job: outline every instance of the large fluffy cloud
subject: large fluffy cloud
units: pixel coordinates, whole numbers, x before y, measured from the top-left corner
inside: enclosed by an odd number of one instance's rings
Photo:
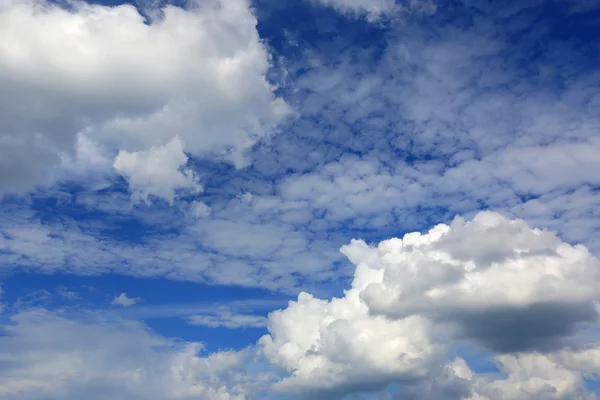
[[[359,269],[377,270],[381,278],[365,287],[360,296],[373,312],[395,317],[422,314],[438,321],[450,321],[459,325],[463,334],[478,340],[496,351],[510,351],[559,345],[556,341],[572,332],[577,323],[591,321],[598,317],[595,304],[600,292],[600,261],[581,245],[572,246],[561,241],[552,232],[532,229],[522,220],[509,220],[497,213],[481,212],[470,222],[458,217],[449,225],[438,225],[426,234],[414,233],[406,234],[403,238],[386,240],[373,248],[357,240],[341,249]]]
[[[270,313],[268,326],[270,333],[260,340],[263,352],[271,362],[289,372],[289,376],[277,384],[278,389],[307,394],[317,391],[327,398],[342,398],[346,392],[378,390],[393,382],[399,383],[405,388],[399,398],[426,398],[425,391],[433,393],[450,385],[457,398],[474,398],[531,399],[544,398],[565,399],[582,393],[589,396],[584,387],[584,378],[594,371],[595,347],[567,351],[565,346],[582,346],[582,338],[577,339],[579,323],[594,324],[598,322],[597,301],[600,297],[600,262],[582,246],[572,246],[561,241],[551,232],[530,228],[524,221],[508,219],[496,213],[482,211],[470,222],[458,217],[449,225],[438,225],[425,234],[415,232],[371,246],[356,240],[341,250],[357,266],[352,286],[343,297],[323,301],[304,292],[284,310]],[[490,349],[499,367],[509,377],[496,379],[474,376],[467,365],[459,359],[444,368],[444,350],[461,341]],[[422,382],[435,382],[430,387]]]
[[[349,392],[381,389],[391,382],[424,378],[433,367],[437,348],[430,338],[428,322],[419,315],[391,321],[381,316],[370,316],[368,308],[358,297],[361,286],[367,284],[372,277],[359,274],[355,278],[353,288],[346,293],[345,297],[329,301],[317,299],[304,292],[284,310],[273,312],[269,317],[269,335],[264,336],[260,342],[267,357],[271,362],[289,372],[290,376],[278,383],[278,390],[307,395],[314,391],[326,393],[333,398],[341,397]]]
[[[275,97],[265,75],[270,65],[270,57],[256,30],[256,21],[246,0],[191,2],[188,10],[166,5],[149,24],[131,4],[112,7],[74,2],[67,9],[50,2],[25,0],[5,3],[0,9],[0,83],[3,89],[0,99],[0,176],[3,187],[24,190],[42,179],[47,169],[73,157],[77,135],[82,133],[110,151],[123,150],[115,166],[138,186],[140,181],[123,159],[135,157],[135,151],[149,151],[168,144],[177,134],[186,147],[180,150],[196,155],[211,154],[224,157],[239,166],[246,164],[244,151],[258,139],[272,132],[275,125],[290,112],[284,101]],[[170,198],[173,187],[190,186],[182,182],[149,193]],[[162,166],[176,176],[182,163],[174,162]],[[161,176],[155,179],[143,178],[153,187],[160,184]]]

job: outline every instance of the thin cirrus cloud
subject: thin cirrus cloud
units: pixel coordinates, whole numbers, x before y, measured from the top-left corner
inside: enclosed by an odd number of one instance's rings
[[[191,325],[202,326],[212,328],[222,327],[231,329],[240,328],[264,328],[267,324],[267,318],[263,316],[247,314],[243,314],[233,313],[225,310],[212,313],[194,315],[187,317],[187,323]]]

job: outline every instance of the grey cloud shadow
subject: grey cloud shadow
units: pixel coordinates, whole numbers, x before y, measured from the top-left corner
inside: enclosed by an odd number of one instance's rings
[[[444,316],[443,319],[457,323],[460,328],[459,336],[465,339],[473,340],[484,347],[495,352],[503,353],[532,351],[549,352],[565,346],[567,338],[575,333],[578,324],[595,321],[598,317],[598,313],[592,303],[574,303],[542,302],[523,307],[499,307],[483,310],[464,312],[455,312]]]

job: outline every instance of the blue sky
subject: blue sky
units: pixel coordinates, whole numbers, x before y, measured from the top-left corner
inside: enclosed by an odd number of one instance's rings
[[[457,1],[415,0],[205,0],[178,2],[103,2],[12,0],[0,6],[0,248],[0,399],[105,399],[414,399],[529,400],[598,398],[600,362],[600,190],[600,2],[595,0]]]

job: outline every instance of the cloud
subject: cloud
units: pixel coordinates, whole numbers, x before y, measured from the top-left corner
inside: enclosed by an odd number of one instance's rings
[[[64,286],[60,286],[55,289],[55,293],[61,297],[68,300],[80,300],[81,298],[80,294],[79,293],[75,291],[69,290],[69,288]]]
[[[42,391],[46,399],[78,399],[83,396],[93,399],[101,399],[109,396],[116,399],[202,399],[241,400],[246,398],[246,389],[252,390],[252,382],[247,381],[249,374],[244,370],[251,362],[251,355],[247,352],[222,352],[204,357],[197,355],[202,348],[201,344],[170,341],[151,332],[142,324],[130,321],[105,321],[90,313],[84,321],[72,320],[46,310],[34,310],[11,316],[11,324],[2,325],[3,334],[0,338],[0,397],[18,400],[36,398]]]
[[[372,280],[377,280],[377,273],[366,273],[357,270],[352,288],[346,292],[344,298],[335,298],[330,301],[318,299],[307,293],[301,293],[296,302],[290,302],[288,308],[270,313],[268,327],[270,334],[263,337],[259,341],[267,358],[274,364],[286,370],[290,375],[277,384],[277,389],[310,397],[319,393],[329,393],[325,397],[338,398],[353,391],[380,390],[393,381],[424,378],[434,363],[436,356],[436,345],[431,340],[428,322],[420,316],[413,316],[398,320],[389,320],[384,317],[370,315],[367,305],[359,298],[360,290]]]
[[[421,12],[427,14],[433,14],[436,10],[436,5],[433,1],[423,0],[412,0],[404,2],[399,2],[394,0],[311,0],[315,3],[330,7],[343,14],[356,17],[359,16],[365,16],[369,21],[374,22],[387,18],[392,17],[396,14],[403,11],[412,11]]]
[[[138,298],[129,298],[126,293],[121,293],[120,295],[116,297],[112,300],[111,304],[115,305],[119,305],[124,307],[128,307],[134,305],[140,301],[142,299]]]
[[[323,5],[331,7],[344,14],[365,15],[372,20],[376,20],[386,14],[397,10],[396,0],[376,0],[372,1],[356,0],[314,0],[315,3],[319,3]]]
[[[135,179],[131,164],[136,152],[142,152],[137,159],[166,145],[183,160],[182,151],[196,156],[211,155],[224,158],[242,167],[247,162],[244,153],[255,141],[272,133],[279,122],[291,113],[284,101],[273,94],[274,87],[267,82],[265,75],[270,66],[270,57],[256,30],[256,21],[246,0],[190,3],[188,10],[168,5],[154,13],[157,17],[148,23],[132,5],[121,5],[113,7],[73,2],[68,10],[54,3],[24,0],[6,3],[0,10],[0,62],[4,67],[0,76],[0,84],[13,96],[0,96],[0,140],[2,151],[0,178],[5,189],[27,191],[32,184],[47,182],[47,171],[60,166],[61,159],[73,158],[78,135],[83,134],[90,140],[112,151],[122,151],[114,163],[136,184],[150,183],[153,194],[169,196],[174,187],[169,185],[158,190],[165,173],[174,174],[181,186],[183,178],[175,171],[180,164],[170,165],[171,170],[164,173],[157,167],[153,169],[159,176]],[[185,148],[176,144],[179,139]],[[97,157],[86,161],[97,162]]]
[[[17,309],[29,309],[41,307],[45,307],[49,305],[53,302],[53,297],[51,292],[41,289],[37,290],[30,291],[23,295],[18,297],[13,306]]]
[[[504,355],[495,357],[499,370],[507,377],[495,379],[473,373],[463,360],[459,358],[453,361],[451,367],[457,375],[469,382],[472,396],[466,399],[473,400],[485,400],[498,399],[503,400],[536,399],[548,400],[553,399],[594,399],[598,397],[585,388],[585,378],[592,378],[598,367],[598,354],[598,346],[576,351],[564,350],[550,354],[524,353],[516,355]]]
[[[173,305],[144,310],[138,317],[180,315],[193,324],[234,328],[267,326],[268,332],[257,344],[239,352],[226,351],[199,357],[200,344],[169,341],[150,332],[142,323],[115,318],[113,314],[82,311],[63,315],[33,306],[13,314],[11,323],[2,326],[5,335],[0,336],[0,398],[27,399],[43,390],[49,399],[74,399],[91,392],[99,398],[109,394],[114,398],[191,399],[317,398],[339,400],[349,395],[418,400],[443,397],[454,400],[521,400],[594,399],[585,382],[598,379],[598,328],[597,311],[600,307],[594,272],[600,262],[582,246],[566,245],[551,232],[530,228],[524,221],[508,219],[494,212],[481,212],[469,221],[457,217],[450,225],[439,224],[426,233],[415,232],[371,246],[356,240],[340,249],[356,266],[352,285],[339,297],[320,299],[304,291],[284,308],[270,313],[267,319],[247,312],[248,303],[241,301],[228,308],[194,307],[185,310]],[[465,346],[487,346],[490,360],[498,366],[499,374],[480,372],[460,356]],[[392,395],[390,384],[398,388]],[[116,298],[129,299],[125,293]]]
[[[502,10],[490,3],[464,2],[454,5],[467,15],[478,15],[480,23],[463,25],[451,17],[432,16],[430,24],[416,18],[384,32],[372,28],[366,36],[377,38],[363,43],[361,35],[339,24],[334,28],[341,31],[336,40],[321,40],[317,47],[307,40],[298,44],[304,50],[291,66],[290,100],[304,117],[293,125],[293,134],[277,138],[276,158],[263,151],[254,166],[264,165],[260,172],[268,173],[280,164],[296,172],[291,176],[280,176],[277,193],[287,203],[308,209],[333,231],[343,224],[343,229],[374,230],[373,238],[392,234],[399,224],[409,230],[420,229],[431,221],[449,220],[456,214],[472,214],[481,209],[493,209],[557,231],[566,241],[584,243],[593,251],[598,251],[598,211],[593,202],[598,184],[596,174],[598,154],[597,126],[598,76],[589,67],[585,40],[579,41],[576,35],[561,44],[560,54],[546,47],[525,67],[521,60],[531,56],[537,43],[526,32],[533,28],[551,32],[556,21],[543,18],[548,2],[513,2]],[[576,26],[579,20],[574,16],[564,17]]]
[[[594,379],[597,336],[588,344],[576,344],[581,324],[598,324],[598,271],[600,262],[581,245],[572,246],[560,241],[553,232],[530,228],[523,220],[511,220],[492,212],[480,212],[470,222],[458,217],[449,225],[439,224],[425,234],[415,232],[371,246],[361,241],[354,241],[340,250],[356,265],[352,287],[340,298],[321,300],[303,292],[283,310],[275,311],[269,315],[268,334],[258,341],[269,362],[287,371],[289,375],[275,385],[276,390],[301,396],[340,399],[347,393],[378,392],[393,382],[401,384],[398,399],[422,399],[445,393],[455,399],[544,399],[595,398],[585,387],[584,377]],[[452,346],[465,341],[489,349],[506,378],[475,374],[461,359],[440,369]]]
[[[202,191],[202,187],[198,182],[192,170],[184,168],[188,158],[183,151],[184,146],[180,138],[176,137],[164,146],[154,147],[146,151],[130,152],[121,150],[115,159],[113,164],[116,171],[127,178],[132,194],[132,200],[137,201],[143,201],[148,203],[151,195],[162,198],[173,204],[175,196],[175,191],[184,189],[194,192]]]
[[[409,233],[402,238],[390,239],[382,242],[376,247],[371,247],[360,241],[355,241],[340,250],[360,269],[379,274],[380,278],[365,287],[360,294],[372,312],[398,317],[417,314],[427,315],[436,321],[448,321],[460,326],[461,334],[499,352],[532,350],[560,346],[560,340],[574,332],[578,323],[594,321],[598,317],[595,305],[600,287],[600,261],[581,245],[572,246],[562,242],[551,232],[532,229],[522,220],[510,220],[494,212],[480,212],[470,222],[458,217],[449,225],[438,225],[425,234]]]
[[[246,314],[236,313],[225,310],[210,313],[193,315],[186,318],[187,324],[215,328],[222,327],[231,329],[242,328],[264,328],[267,324],[267,319],[265,316]]]
[[[275,214],[262,218],[236,199],[229,208],[214,210],[209,217],[199,219],[183,217],[190,212],[188,208],[165,208],[163,213],[142,214],[146,228],[151,230],[138,239],[126,242],[105,235],[111,229],[110,218],[116,217],[112,209],[90,225],[80,226],[72,219],[45,221],[25,210],[2,210],[11,215],[0,220],[2,230],[0,245],[4,251],[0,256],[3,265],[18,266],[40,272],[65,271],[76,274],[93,275],[105,274],[113,271],[132,276],[160,276],[197,282],[265,288],[297,293],[296,287],[303,283],[305,274],[312,273],[312,278],[306,285],[333,278],[340,267],[329,263],[342,257],[326,238],[309,233],[308,239],[304,236],[306,231],[283,221]],[[123,207],[129,207],[129,200],[125,197]],[[290,259],[297,260],[293,266],[288,263]],[[128,215],[127,210],[116,213]],[[70,206],[79,207],[67,201]]]
[[[378,392],[393,382],[400,384],[397,399],[426,399],[443,395],[455,399],[544,399],[595,398],[585,387],[584,377],[594,379],[598,335],[588,344],[571,340],[579,334],[580,323],[595,325],[598,321],[598,260],[582,246],[571,246],[560,241],[554,233],[530,228],[524,221],[507,219],[496,213],[482,211],[471,222],[458,218],[450,225],[438,225],[425,234],[415,232],[371,246],[361,241],[354,241],[340,250],[356,265],[352,287],[340,298],[321,300],[303,292],[283,310],[269,314],[268,334],[258,341],[268,361],[290,373],[274,388],[300,396],[340,399],[347,393]],[[452,347],[464,342],[487,347],[506,378],[476,373],[460,358],[440,368]]]
[[[202,218],[210,216],[211,212],[212,212],[211,207],[206,204],[202,202],[201,202],[196,201],[191,203],[192,214],[197,218]]]

